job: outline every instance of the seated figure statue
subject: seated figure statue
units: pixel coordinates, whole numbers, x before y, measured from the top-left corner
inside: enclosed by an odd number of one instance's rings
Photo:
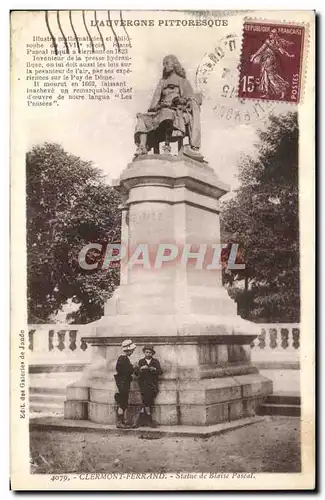
[[[200,122],[200,115],[201,95],[195,94],[186,76],[185,71],[180,64],[177,58],[173,55],[167,55],[163,61],[163,74],[154,93],[150,106],[147,113],[138,113],[135,131],[135,142],[137,146],[135,156],[144,155],[153,148],[155,153],[159,153],[159,143],[164,141],[163,149],[163,153],[170,154],[171,152],[170,141],[180,138],[189,137],[189,146],[184,150],[184,154],[199,161],[203,161],[203,157],[199,151],[201,139]]]

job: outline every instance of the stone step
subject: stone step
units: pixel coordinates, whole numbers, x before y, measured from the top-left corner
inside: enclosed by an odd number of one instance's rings
[[[32,386],[55,387],[65,387],[69,384],[80,379],[82,372],[61,372],[63,373],[57,372],[59,373],[29,373],[29,385]]]
[[[58,403],[54,402],[43,402],[39,403],[35,402],[31,402],[29,408],[30,412],[37,413],[41,413],[42,415],[46,413],[53,413],[63,415],[64,411],[64,407],[63,402]]]
[[[63,419],[64,417],[64,413],[58,410],[52,411],[51,410],[47,411],[42,410],[41,412],[32,410],[30,410],[29,413],[29,417],[30,419],[45,418],[58,418]]]
[[[64,392],[63,394],[51,393],[33,393],[29,395],[29,401],[30,403],[35,402],[40,403],[45,402],[43,403],[52,402],[57,403],[61,403],[63,404],[66,398]]]
[[[29,388],[29,404],[30,416],[35,415],[33,414],[45,416],[58,415],[63,416],[64,410],[64,402],[66,398],[66,391],[65,387],[57,387],[50,385],[52,384],[46,385],[44,383],[43,379],[41,385],[34,385]],[[36,383],[41,381],[36,380]],[[35,379],[33,382],[35,383]]]
[[[65,388],[57,387],[47,387],[37,386],[33,386],[29,388],[29,394],[45,394],[60,395],[64,395],[67,393],[66,392]]]
[[[58,376],[66,374],[81,373],[86,366],[90,364],[89,362],[75,362],[75,361],[56,363],[54,364],[47,361],[42,364],[29,364],[29,375],[37,375],[41,374],[46,376],[54,374]]]
[[[268,415],[289,416],[296,417],[301,415],[301,409],[299,405],[285,404],[271,404],[267,403],[263,405],[258,409],[258,414],[261,415]]]
[[[293,405],[300,406],[301,402],[301,399],[299,395],[293,395],[287,394],[283,393],[285,394],[274,394],[267,396],[266,402],[267,404],[288,405]]]

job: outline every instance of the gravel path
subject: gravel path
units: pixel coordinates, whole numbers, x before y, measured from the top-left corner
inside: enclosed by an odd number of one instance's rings
[[[116,436],[90,432],[32,431],[30,435],[31,455],[31,471],[35,473],[48,473],[117,472],[168,472],[172,471],[197,472],[300,472],[300,419],[291,417],[266,417],[264,421],[247,427],[243,427],[225,434],[204,439],[200,438],[164,437],[157,439],[144,439],[139,436]]]

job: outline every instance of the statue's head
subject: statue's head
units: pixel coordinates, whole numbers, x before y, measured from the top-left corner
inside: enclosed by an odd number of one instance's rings
[[[176,56],[172,55],[168,55],[164,57],[163,62],[163,78],[167,78],[173,71],[178,75],[184,78],[186,78],[186,74],[184,69],[181,65]]]

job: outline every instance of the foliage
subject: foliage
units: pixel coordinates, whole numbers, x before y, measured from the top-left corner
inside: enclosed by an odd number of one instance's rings
[[[241,184],[234,197],[225,203],[222,214],[221,226],[223,235],[231,235],[232,240],[240,245],[246,267],[244,272],[227,272],[224,276],[225,282],[236,287],[236,297],[239,302],[245,299],[249,317],[254,320],[275,321],[299,321],[300,301],[299,260],[299,224],[298,201],[298,122],[296,113],[291,112],[284,115],[270,117],[268,127],[263,131],[259,131],[259,140],[256,157],[245,157],[239,167],[239,177]],[[246,291],[238,287],[239,282],[246,279]]]
[[[103,311],[103,304],[112,294],[119,281],[119,269],[115,267],[104,270],[87,271],[81,268],[78,262],[78,255],[83,246],[90,242],[102,243],[104,249],[107,242],[114,243],[120,241],[120,226],[119,195],[114,189],[106,184],[100,171],[89,162],[67,153],[60,145],[47,143],[34,147],[26,154],[26,176],[27,224],[28,314],[30,323],[43,323],[49,320],[51,316],[59,311],[70,297],[74,303],[79,305],[79,309],[66,318],[83,324],[99,318]]]

